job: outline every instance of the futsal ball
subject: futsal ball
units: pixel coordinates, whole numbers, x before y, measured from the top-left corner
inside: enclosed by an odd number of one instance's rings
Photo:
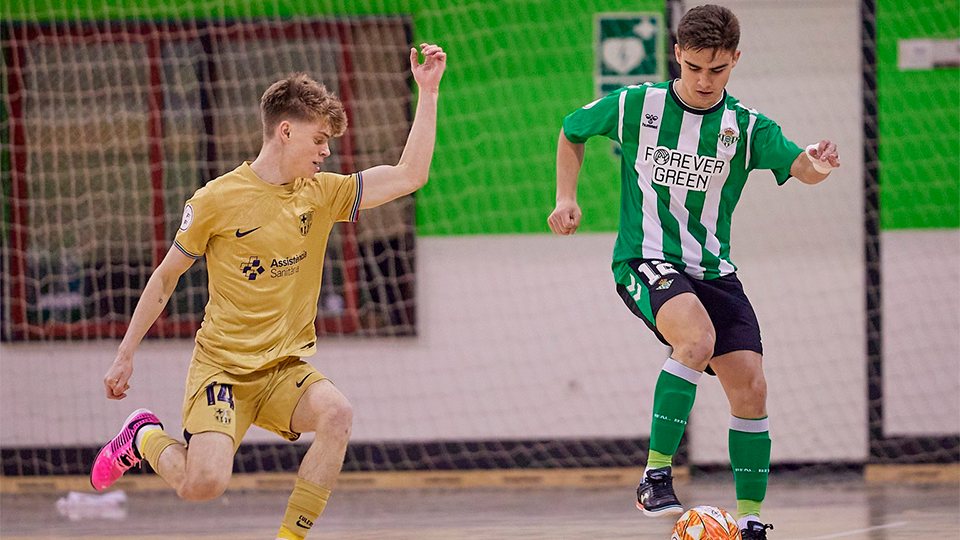
[[[725,510],[710,506],[700,506],[687,511],[680,517],[673,530],[671,540],[741,540],[741,534],[735,518]]]

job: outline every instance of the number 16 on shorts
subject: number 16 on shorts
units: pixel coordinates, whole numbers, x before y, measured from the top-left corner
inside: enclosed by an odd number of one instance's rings
[[[664,290],[669,289],[673,282],[673,279],[668,279],[663,276],[679,273],[670,262],[652,260],[648,260],[636,266],[635,268],[638,274],[647,281],[648,288],[655,290]],[[635,300],[640,300],[642,293],[642,289],[640,285],[636,280],[633,273],[629,273],[630,282],[626,287]]]

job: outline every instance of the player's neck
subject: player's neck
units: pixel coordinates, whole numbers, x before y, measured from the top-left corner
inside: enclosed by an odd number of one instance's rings
[[[724,90],[720,90],[720,95],[718,99],[712,103],[706,106],[696,105],[695,97],[688,92],[683,85],[680,78],[674,80],[673,85],[676,96],[681,101],[683,105],[691,109],[701,110],[706,111],[714,107],[723,100],[725,94]]]
[[[267,183],[278,186],[288,184],[296,180],[296,177],[289,178],[283,173],[283,169],[281,165],[282,161],[276,153],[271,151],[267,146],[263,146],[260,153],[254,161],[250,163],[250,167],[259,179]]]

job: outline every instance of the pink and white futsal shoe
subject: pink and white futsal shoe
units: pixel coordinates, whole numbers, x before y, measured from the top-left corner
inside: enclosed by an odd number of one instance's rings
[[[90,478],[92,487],[99,492],[108,488],[128,470],[134,466],[138,466],[142,459],[135,445],[136,434],[141,427],[150,424],[158,424],[162,430],[162,425],[157,417],[149,410],[142,408],[134,411],[125,421],[119,434],[101,449],[94,462]]]

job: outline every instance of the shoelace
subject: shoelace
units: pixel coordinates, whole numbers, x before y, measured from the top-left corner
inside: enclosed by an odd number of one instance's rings
[[[665,475],[661,475],[648,475],[647,480],[651,486],[652,496],[655,498],[661,498],[665,496],[673,496],[672,489],[672,477]]]
[[[118,455],[117,460],[123,472],[135,466],[141,466],[141,460],[137,458],[131,445],[125,452]]]

